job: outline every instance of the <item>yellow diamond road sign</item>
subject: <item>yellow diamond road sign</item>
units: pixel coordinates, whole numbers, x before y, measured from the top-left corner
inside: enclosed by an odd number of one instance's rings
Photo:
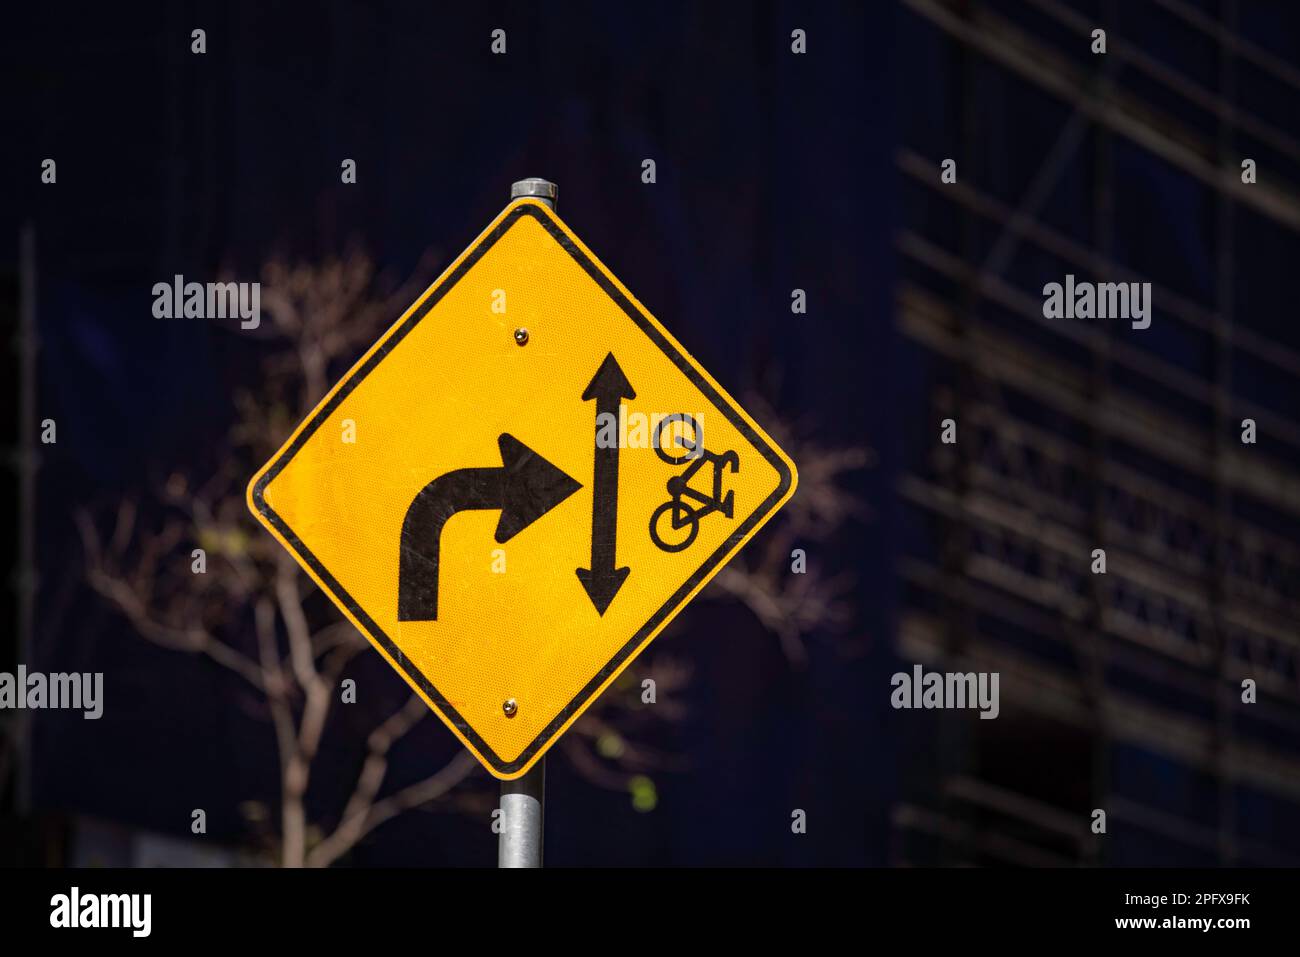
[[[493,775],[506,780],[522,775],[794,491],[797,475],[790,459],[543,203],[521,198],[510,205],[340,381],[249,484],[248,503],[260,520]]]

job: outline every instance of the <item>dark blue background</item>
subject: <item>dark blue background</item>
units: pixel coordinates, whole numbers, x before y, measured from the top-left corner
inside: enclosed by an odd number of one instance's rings
[[[203,469],[231,417],[233,387],[248,382],[259,345],[231,328],[151,317],[152,284],[178,273],[205,277],[224,267],[249,280],[267,256],[325,257],[359,243],[400,277],[431,247],[445,263],[506,203],[510,181],[535,174],[560,183],[560,214],[730,392],[758,396],[824,445],[871,445],[881,462],[852,481],[867,501],[886,504],[898,426],[890,384],[894,120],[898,94],[891,64],[893,7],[855,4],[386,4],[25,5],[8,31],[23,84],[9,154],[19,219],[35,222],[39,255],[40,413],[59,421],[59,445],[47,453],[40,484],[41,621],[36,659],[41,668],[110,671],[115,704],[99,723],[50,712],[37,722],[36,805],[185,836],[191,807],[208,807],[210,833],[221,842],[240,838],[239,800],[275,800],[276,776],[270,731],[236,698],[238,682],[199,658],[162,652],[140,641],[76,581],[81,555],[69,513],[144,490],[175,466]],[[656,648],[689,657],[695,668],[688,719],[664,741],[685,758],[685,770],[658,778],[660,807],[650,816],[634,812],[626,795],[592,789],[559,760],[550,762],[547,859],[551,863],[883,863],[894,762],[885,725],[887,676],[892,508],[885,504],[817,555],[822,566],[856,576],[855,656],[846,659],[835,636],[808,634],[809,666],[792,670],[776,643],[742,608],[709,603],[690,610]],[[385,827],[351,858],[358,863],[490,863],[493,839],[486,827],[454,816],[414,813]],[[413,780],[452,752],[451,737],[432,721],[398,751],[394,779]],[[324,756],[317,774],[319,811],[335,813],[357,755]],[[795,838],[788,826],[792,807],[809,811],[809,834]],[[58,186],[39,185],[39,162],[58,159]],[[808,315],[790,315],[790,289],[807,290]],[[507,29],[508,56],[490,55],[489,33]],[[207,55],[189,53],[192,28],[207,29]],[[357,160],[357,185],[338,182],[342,158]],[[809,54],[789,52],[794,27],[808,31]],[[641,160],[656,159],[658,183],[641,183]]]

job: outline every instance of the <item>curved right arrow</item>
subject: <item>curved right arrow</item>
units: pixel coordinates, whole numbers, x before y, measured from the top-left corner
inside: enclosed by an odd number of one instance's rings
[[[591,568],[577,568],[576,573],[598,613],[602,616],[630,573],[629,567],[615,568],[619,453],[620,431],[618,427],[621,398],[635,398],[635,393],[612,353],[606,356],[582,396],[584,401],[596,400]],[[612,414],[615,426],[615,442],[602,445],[600,437],[603,422],[608,423]]]
[[[441,536],[445,523],[456,513],[466,510],[501,510],[494,539],[503,544],[581,488],[581,484],[506,432],[497,437],[502,464],[498,467],[464,468],[445,473],[424,486],[407,509],[401,530],[398,587],[398,621],[436,621],[438,617],[438,594]]]

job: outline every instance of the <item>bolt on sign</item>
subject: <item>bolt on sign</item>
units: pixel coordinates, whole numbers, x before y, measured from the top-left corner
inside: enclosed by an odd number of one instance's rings
[[[523,775],[794,492],[797,474],[792,461],[545,204],[527,197],[512,202],[336,385],[249,484],[248,506],[350,620],[496,778]]]

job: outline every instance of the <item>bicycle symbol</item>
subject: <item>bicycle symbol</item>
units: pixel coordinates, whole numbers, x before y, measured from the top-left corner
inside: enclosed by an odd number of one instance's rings
[[[713,453],[703,447],[700,427],[694,417],[683,413],[668,416],[657,425],[653,444],[658,457],[669,465],[678,466],[688,463],[681,474],[670,478],[666,484],[670,499],[654,510],[650,522],[650,536],[656,547],[668,552],[679,552],[689,547],[698,535],[700,520],[717,511],[729,518],[733,518],[734,492],[722,493],[722,475],[729,466],[733,474],[739,470],[739,458],[736,452]],[[689,483],[706,462],[712,466],[712,494],[708,495],[691,488]],[[680,435],[675,436],[676,445],[670,448],[663,441],[665,426],[679,421],[691,431],[690,442]]]

